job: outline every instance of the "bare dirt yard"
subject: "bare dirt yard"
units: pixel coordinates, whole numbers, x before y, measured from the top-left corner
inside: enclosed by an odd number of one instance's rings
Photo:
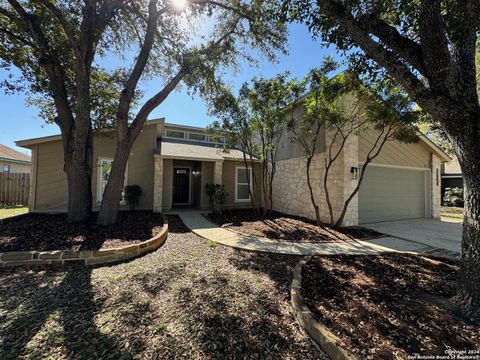
[[[389,254],[378,256],[347,256],[315,257],[303,268],[302,277],[303,295],[308,306],[317,317],[342,340],[342,346],[363,358],[374,359],[405,359],[409,356],[416,354],[427,356],[444,355],[449,348],[459,350],[480,350],[480,328],[455,315],[449,300],[455,293],[457,276],[459,267],[457,263],[422,256],[412,255]]]
[[[245,252],[207,242],[188,231],[177,217],[171,216],[169,220],[169,236],[164,246],[152,253],[124,264],[99,268],[81,267],[16,269],[0,271],[0,359],[247,359],[320,359],[324,357],[301,330],[293,316],[289,301],[289,290],[293,268],[301,258]]]
[[[225,210],[222,215],[208,214],[210,220],[218,225],[248,236],[254,236],[302,243],[327,242],[332,242],[349,240],[354,239],[364,240],[381,236],[378,232],[358,226],[346,227],[334,229],[326,225],[322,226],[318,226],[312,221],[308,219],[284,214],[277,212],[272,212],[271,216],[266,219],[262,219],[255,215],[252,209]]]

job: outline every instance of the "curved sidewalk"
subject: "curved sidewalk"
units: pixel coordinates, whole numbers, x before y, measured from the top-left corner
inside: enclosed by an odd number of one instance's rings
[[[368,241],[353,240],[349,241],[321,243],[298,243],[245,236],[220,227],[207,220],[200,211],[175,211],[187,227],[194,233],[199,236],[214,242],[239,249],[280,254],[299,255],[373,255],[390,252],[434,253],[435,248],[393,237],[388,236]]]

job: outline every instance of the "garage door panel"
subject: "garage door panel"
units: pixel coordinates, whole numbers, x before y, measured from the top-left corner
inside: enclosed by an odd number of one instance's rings
[[[362,223],[419,218],[425,217],[425,171],[371,166],[367,168],[359,193],[359,222]]]

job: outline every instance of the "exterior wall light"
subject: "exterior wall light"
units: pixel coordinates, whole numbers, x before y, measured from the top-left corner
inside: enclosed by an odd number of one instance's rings
[[[358,180],[358,169],[359,171],[358,167],[352,166],[351,168],[352,180]]]
[[[193,176],[197,176],[200,175],[200,171],[196,170],[193,170],[192,172]]]

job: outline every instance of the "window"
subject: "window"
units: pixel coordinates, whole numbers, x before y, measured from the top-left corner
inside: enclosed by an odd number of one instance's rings
[[[109,178],[110,173],[113,161],[112,159],[100,158],[98,161],[98,168],[97,199],[97,203],[100,204],[102,200],[104,191]],[[124,180],[124,186],[128,185],[127,184],[127,171],[126,169]],[[122,190],[121,204],[125,204],[123,191]]]
[[[204,134],[196,133],[188,133],[188,136],[189,140],[200,141],[205,141],[205,136]]]
[[[217,137],[217,138],[213,136],[209,136],[208,138],[208,142],[224,144],[225,142],[225,138],[223,137]]]
[[[172,130],[168,130],[167,128],[166,133],[166,137],[176,138],[183,139],[185,138],[185,133],[182,131]]]
[[[6,173],[10,173],[10,164],[3,164],[3,172]]]
[[[235,194],[235,198],[237,202],[243,202],[250,201],[250,195],[249,191],[251,180],[252,175],[251,168],[248,169],[248,173],[246,167],[236,167],[236,181]]]

